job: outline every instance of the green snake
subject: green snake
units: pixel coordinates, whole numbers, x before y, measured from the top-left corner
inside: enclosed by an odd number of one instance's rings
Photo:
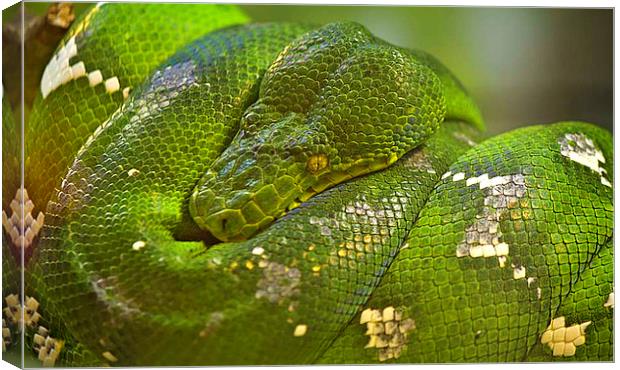
[[[529,126],[486,139],[480,111],[459,81],[438,60],[423,52],[396,47],[374,36],[360,24],[343,22],[319,26],[281,23],[252,24],[238,8],[223,5],[97,4],[77,18],[46,68],[25,131],[24,193],[17,191],[17,161],[3,163],[4,252],[3,281],[4,292],[19,294],[16,263],[23,249],[26,262],[23,306],[5,298],[3,316],[12,334],[4,343],[15,348],[17,325],[10,317],[21,307],[25,310],[26,347],[46,365],[89,366],[430,362],[609,361],[613,359],[613,154],[611,133],[592,124],[573,122]],[[22,200],[27,215],[23,231],[10,213]],[[4,158],[19,158],[17,145],[3,142]],[[11,117],[3,117],[3,137],[15,137]]]

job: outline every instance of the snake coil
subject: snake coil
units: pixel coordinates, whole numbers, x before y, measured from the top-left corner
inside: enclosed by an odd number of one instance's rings
[[[86,11],[70,30],[47,67],[26,130],[25,183],[32,215],[42,212],[45,219],[26,221],[44,227],[31,241],[25,291],[39,317],[27,326],[27,340],[44,362],[71,365],[169,365],[512,361],[607,360],[612,359],[613,295],[613,157],[611,133],[588,123],[568,122],[527,127],[484,140],[481,113],[459,81],[431,55],[390,45],[354,22],[316,26],[283,23],[253,24],[237,8],[228,6],[151,4],[99,4]],[[17,270],[4,261],[5,281]],[[11,234],[4,232],[5,251]]]

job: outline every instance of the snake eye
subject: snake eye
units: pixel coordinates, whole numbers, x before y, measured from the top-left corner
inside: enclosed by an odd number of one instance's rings
[[[328,166],[328,159],[326,155],[321,153],[322,154],[317,154],[313,155],[309,158],[307,162],[306,167],[309,172],[314,174],[321,170],[322,170]]]

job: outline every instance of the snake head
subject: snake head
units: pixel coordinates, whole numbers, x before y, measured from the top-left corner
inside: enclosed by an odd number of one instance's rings
[[[190,200],[190,212],[197,225],[222,241],[246,239],[298,204],[315,194],[351,178],[385,168],[433,134],[446,115],[445,73],[439,73],[430,59],[391,45],[373,36],[363,27],[355,23],[334,23],[304,35],[284,49],[263,76],[257,101],[247,108],[240,120],[240,129],[230,144],[199,181]]]

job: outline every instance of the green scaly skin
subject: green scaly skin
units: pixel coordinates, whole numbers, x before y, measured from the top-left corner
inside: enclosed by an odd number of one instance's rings
[[[292,24],[269,24],[226,27],[246,20],[235,8],[206,6],[138,5],[104,5],[86,14],[69,32],[67,39],[76,34],[78,60],[133,88],[125,101],[120,90],[109,95],[101,84],[92,88],[84,76],[37,98],[28,128],[26,147],[26,187],[36,206],[45,209],[45,226],[26,268],[26,294],[40,301],[41,322],[63,345],[57,364],[68,366],[125,365],[174,365],[496,361],[611,360],[612,308],[604,306],[613,286],[612,189],[601,182],[601,176],[613,183],[611,134],[590,124],[571,122],[520,129],[481,142],[483,125],[477,108],[458,81],[430,55],[391,46],[356,24],[338,23],[320,27]],[[552,319],[564,315],[568,325],[592,321],[586,330],[586,342],[570,357],[557,357],[539,340]],[[369,346],[364,312],[392,308],[394,318],[375,339],[391,343]],[[599,151],[606,161],[597,163],[607,172],[596,172],[568,157],[582,151]],[[508,255],[480,257],[474,251],[483,238],[494,245],[506,243]],[[497,181],[482,188],[470,179],[484,174]],[[35,327],[27,329],[27,344],[31,344]]]
[[[35,98],[31,116],[26,126],[25,136],[31,138],[25,144],[25,186],[37,210],[45,211],[45,206],[58,187],[59,181],[66,173],[76,153],[90,134],[124,102],[123,90],[127,88],[130,93],[158,66],[182,46],[204,34],[219,28],[247,22],[248,18],[235,7],[222,6],[206,7],[200,5],[156,4],[123,4],[120,12],[108,11],[109,5],[94,6],[80,15],[63,40],[59,48],[74,36],[78,54],[70,60],[70,66],[83,61],[87,74],[99,70],[104,81],[116,77],[120,85],[120,90],[108,94],[103,81],[92,88],[87,77],[78,78],[55,89],[52,94],[44,98],[41,93]]]
[[[3,154],[2,173],[3,189],[2,198],[3,210],[10,210],[9,206],[15,194],[16,189],[20,188],[20,154],[19,150],[21,140],[20,129],[13,114],[6,95],[3,95],[2,104],[2,146]],[[15,249],[10,248],[10,241],[4,231],[2,234],[2,288],[4,292],[16,293],[21,290],[21,273],[20,269],[21,261],[21,256],[15,252]],[[9,339],[10,343],[6,348],[14,348],[21,346],[19,332],[16,328],[12,328]],[[17,357],[6,356],[4,360],[13,362],[17,361]]]
[[[476,184],[467,185],[465,180],[454,181],[454,176],[448,176],[436,185],[407,239],[407,248],[402,249],[366,306],[375,308],[390,305],[401,308],[415,319],[416,329],[410,334],[408,350],[397,360],[405,362],[502,362],[564,360],[608,360],[612,358],[611,329],[612,310],[603,306],[613,286],[612,255],[613,209],[611,201],[611,189],[601,184],[589,169],[570,161],[562,155],[558,139],[569,133],[581,132],[599,144],[606,157],[611,160],[611,140],[607,131],[589,124],[565,122],[519,129],[487,140],[461,156],[448,168],[451,174],[465,173],[465,179],[487,173],[491,177],[509,177],[505,184],[482,189]],[[574,357],[553,357],[540,341],[540,335],[547,327],[551,319],[565,315],[567,326],[593,320],[587,331],[586,346],[579,347]],[[488,215],[499,221],[500,241],[509,244],[509,253],[502,268],[497,257],[457,257],[458,246],[468,239],[466,231],[473,225],[476,230],[489,229]],[[377,353],[372,351],[359,351],[352,356],[345,349],[363,346],[367,340],[357,317],[321,360],[327,362],[369,362]],[[522,278],[514,278],[515,267],[526,267]],[[604,167],[611,170],[613,162]]]

